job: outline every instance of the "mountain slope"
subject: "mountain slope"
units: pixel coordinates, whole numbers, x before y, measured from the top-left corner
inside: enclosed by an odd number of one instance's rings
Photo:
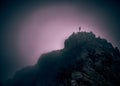
[[[16,73],[12,80],[8,80],[6,86],[120,86],[120,81],[119,83],[120,77],[120,66],[119,68],[120,62],[120,53],[117,47],[115,48],[113,47],[111,43],[107,42],[107,40],[97,37],[91,32],[76,32],[78,33],[73,33],[69,38],[65,40],[65,45],[64,49],[59,50],[50,52],[45,54],[41,55],[36,65],[24,68]]]

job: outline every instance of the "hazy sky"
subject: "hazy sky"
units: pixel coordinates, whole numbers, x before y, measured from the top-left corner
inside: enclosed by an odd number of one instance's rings
[[[35,64],[41,54],[44,53],[54,50],[61,49],[64,47],[64,40],[70,35],[74,32],[78,32],[78,27],[80,26],[82,27],[82,31],[91,31],[95,33],[98,36],[105,38],[109,41],[115,46],[120,46],[120,33],[120,20],[119,3],[115,0],[109,0],[111,1],[103,0],[81,0],[75,1],[66,0],[62,1],[62,0],[49,1],[43,0],[45,1],[27,1],[23,0],[13,1],[6,0],[2,2],[1,3],[1,15],[0,23],[1,30],[0,28],[1,42],[1,48],[0,67],[2,70],[2,74],[1,72],[0,76],[2,76],[1,80],[5,79],[11,75],[17,70],[25,66]]]

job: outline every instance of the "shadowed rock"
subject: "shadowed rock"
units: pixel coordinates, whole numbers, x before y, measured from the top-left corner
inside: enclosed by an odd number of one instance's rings
[[[16,73],[14,77],[6,83],[6,86],[120,86],[120,81],[119,83],[120,77],[120,66],[119,68],[120,62],[120,53],[118,48],[114,48],[111,43],[107,42],[107,40],[97,37],[91,32],[79,32],[77,33],[73,33],[69,38],[65,40],[65,45],[64,49],[59,50],[50,52],[45,54],[41,55],[36,65],[29,67],[27,67],[17,72]]]

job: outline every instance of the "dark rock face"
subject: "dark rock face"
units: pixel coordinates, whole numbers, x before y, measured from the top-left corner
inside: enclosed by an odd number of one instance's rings
[[[119,48],[114,48],[111,44],[111,43],[107,42],[107,40],[99,38],[101,37],[96,37],[92,32],[88,33],[89,32],[77,32],[79,33],[74,33],[66,40],[65,41],[65,48],[61,50],[55,51],[53,51],[49,53],[41,55],[40,59],[39,59],[37,64],[33,66],[25,68],[20,71],[19,70],[13,78],[14,79],[9,80],[6,85],[7,86],[120,86],[120,53],[118,49]]]

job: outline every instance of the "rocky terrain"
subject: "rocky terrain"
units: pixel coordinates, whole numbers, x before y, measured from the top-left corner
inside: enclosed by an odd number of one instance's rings
[[[97,37],[91,32],[76,32],[78,33],[73,33],[69,38],[65,40],[64,47],[64,49],[59,50],[50,52],[45,54],[41,55],[38,61],[35,65],[24,68],[16,73],[14,77],[6,82],[5,86],[120,86],[120,53],[118,47],[114,48],[111,43],[110,43],[105,39],[98,37]]]

